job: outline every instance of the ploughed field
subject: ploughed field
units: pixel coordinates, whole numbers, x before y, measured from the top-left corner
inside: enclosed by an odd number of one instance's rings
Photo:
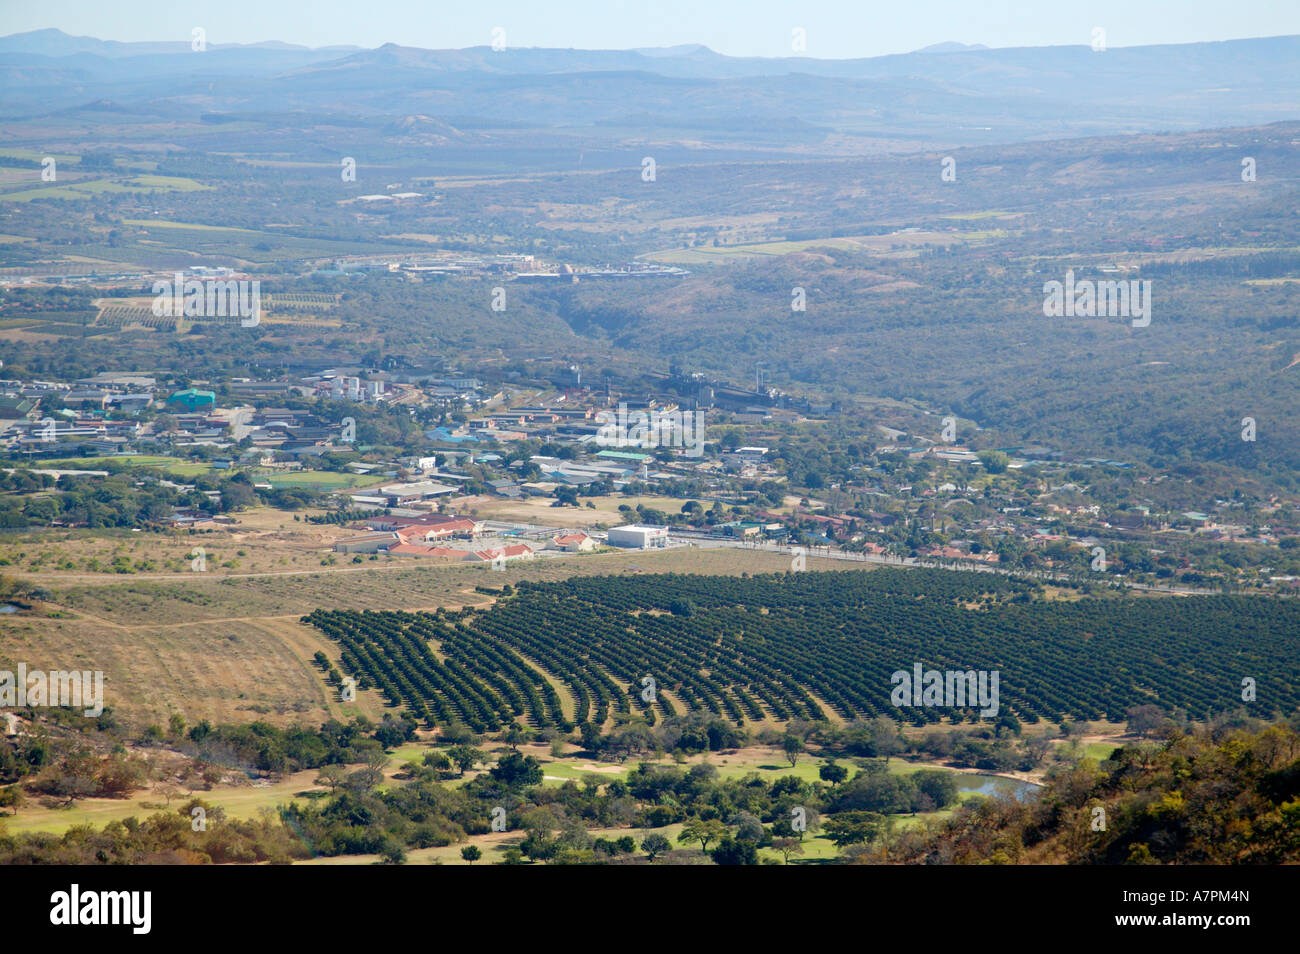
[[[1038,598],[1034,584],[1012,578],[916,569],[788,573],[737,577],[692,575],[590,576],[555,582],[521,582],[502,591],[490,606],[428,613],[318,610],[303,619],[340,644],[342,671],[433,725],[459,720],[482,732],[516,721],[564,728],[638,713],[651,721],[697,709],[745,722],[889,715],[916,724],[977,717],[980,705],[908,705],[894,693],[893,673],[922,670],[998,673],[997,710],[1025,720],[1122,720],[1131,706],[1153,703],[1185,709],[1192,718],[1241,707],[1262,716],[1300,705],[1300,661],[1292,650],[1300,628],[1300,601],[1261,597],[1113,598],[1047,601]]]

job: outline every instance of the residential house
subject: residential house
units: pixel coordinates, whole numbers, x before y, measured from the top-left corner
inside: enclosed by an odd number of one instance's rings
[[[582,532],[576,532],[568,534],[562,534],[555,537],[550,541],[552,547],[569,552],[588,552],[595,549],[597,545],[593,538]]]

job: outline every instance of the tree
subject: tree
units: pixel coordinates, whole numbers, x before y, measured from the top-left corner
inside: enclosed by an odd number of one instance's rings
[[[800,753],[805,752],[805,745],[803,741],[799,736],[792,734],[787,734],[784,738],[782,744],[783,749],[793,768],[796,764]]]
[[[735,838],[739,840],[750,841],[760,845],[768,842],[768,833],[757,816],[745,811],[741,811],[731,819],[731,824],[736,826]]]
[[[841,783],[848,777],[848,768],[839,765],[833,760],[829,759],[819,767],[819,778],[833,786]]]
[[[462,723],[457,721],[443,726],[440,731],[441,739],[446,742],[455,745],[467,745],[474,741],[474,734],[472,730]]]
[[[345,767],[339,764],[331,764],[323,767],[320,771],[319,777],[315,780],[317,784],[327,785],[333,794],[344,783],[347,773]]]
[[[636,721],[612,731],[605,744],[605,749],[621,760],[633,755],[654,751],[656,744],[654,733],[644,722]]]
[[[469,845],[462,848],[460,852],[462,859],[466,861],[471,865],[482,857],[481,851],[477,846]]]
[[[384,779],[383,770],[390,759],[381,748],[376,747],[367,753],[365,760],[365,767],[359,774],[366,785],[372,788],[380,784]]]
[[[744,839],[735,839],[728,835],[720,841],[717,847],[709,853],[715,864],[722,865],[758,865],[757,847],[753,841]]]
[[[1132,707],[1127,712],[1127,725],[1129,732],[1145,738],[1165,721],[1164,712],[1156,705],[1141,705]]]
[[[701,851],[706,851],[710,842],[720,839],[729,834],[728,830],[724,824],[716,819],[704,820],[694,816],[686,823],[678,837],[678,842],[700,841]]]
[[[0,788],[0,809],[9,808],[14,808],[15,810],[22,805],[25,799],[21,790],[18,785],[11,785],[6,787]]]
[[[979,451],[976,455],[989,474],[1001,474],[1007,471],[1010,460],[1007,454],[997,451],[991,450]]]
[[[425,754],[422,760],[423,765],[427,768],[437,771],[444,771],[450,769],[453,761],[443,752],[435,750],[429,750]]]
[[[873,756],[883,757],[887,766],[890,757],[903,753],[907,746],[896,725],[890,720],[884,717],[878,717],[874,720],[875,732],[871,744]]]
[[[848,811],[829,816],[825,819],[824,826],[825,831],[836,845],[841,848],[851,844],[868,843],[876,839],[884,828],[885,817],[877,813],[865,811]]]
[[[379,852],[382,863],[398,865],[405,863],[406,859],[405,847],[402,843],[393,838],[386,838]]]
[[[656,832],[645,837],[641,843],[641,847],[651,862],[655,860],[658,855],[668,852],[671,848],[671,844],[665,836]]]
[[[929,801],[928,810],[944,809],[958,800],[958,788],[953,773],[945,771],[929,769],[915,772],[911,778],[917,789],[919,794]]]
[[[772,843],[772,847],[782,854],[784,863],[788,865],[791,854],[803,855],[804,851],[802,844],[799,839],[791,837],[775,838]]]
[[[491,776],[496,780],[510,787],[524,787],[541,784],[543,777],[542,765],[534,756],[523,756],[517,752],[511,752],[499,760],[497,765],[490,770]]]
[[[590,722],[584,722],[579,726],[583,750],[592,753],[598,753],[601,749],[604,741],[599,727]]]
[[[512,724],[505,732],[502,737],[504,742],[516,751],[520,744],[529,742],[533,738],[533,733],[529,729],[522,727],[517,724]]]
[[[556,856],[560,847],[553,834],[557,826],[556,818],[549,809],[540,808],[527,813],[523,819],[523,826],[527,833],[524,839],[519,846],[525,856],[533,860],[547,860]]]
[[[446,754],[457,767],[461,777],[476,764],[481,763],[485,760],[486,754],[482,750],[466,745],[456,745],[449,748]]]
[[[77,798],[89,796],[95,792],[99,759],[89,747],[83,746],[65,753],[51,771],[48,779],[43,786],[44,791],[67,799],[67,804],[71,805]]]

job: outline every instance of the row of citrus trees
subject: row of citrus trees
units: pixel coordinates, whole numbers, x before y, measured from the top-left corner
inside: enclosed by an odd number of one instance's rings
[[[373,681],[392,700],[434,724],[458,719],[482,732],[516,721],[559,728],[639,714],[651,721],[686,710],[708,712],[735,722],[885,715],[917,723],[974,717],[975,703],[896,707],[893,673],[926,670],[998,673],[997,710],[1026,719],[1123,719],[1129,708],[1154,701],[1197,718],[1245,704],[1265,715],[1300,707],[1300,665],[1293,646],[1300,629],[1300,601],[1260,597],[1126,598],[1112,595],[1070,602],[1033,599],[1034,586],[1004,577],[912,569],[887,569],[868,572],[795,573],[748,577],[677,575],[579,578],[557,583],[523,583],[486,610],[426,613],[318,611],[306,619],[340,642],[346,671]]]

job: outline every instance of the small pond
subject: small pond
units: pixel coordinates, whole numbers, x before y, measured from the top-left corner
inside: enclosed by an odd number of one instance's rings
[[[955,777],[959,789],[964,792],[970,792],[986,796],[1011,795],[1021,800],[1031,797],[1039,791],[1040,787],[1031,783],[992,775],[968,773],[958,773]]]

